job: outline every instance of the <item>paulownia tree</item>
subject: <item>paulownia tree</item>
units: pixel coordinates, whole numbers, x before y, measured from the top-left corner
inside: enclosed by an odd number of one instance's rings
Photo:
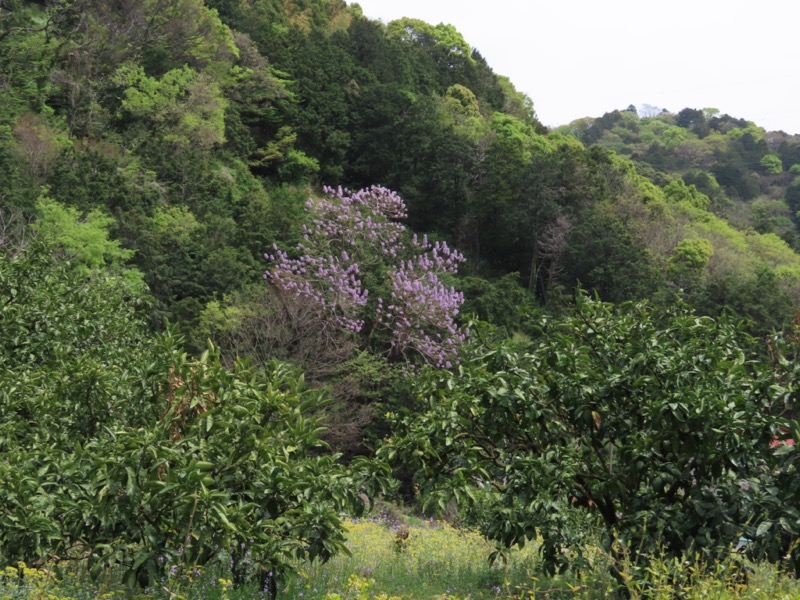
[[[468,332],[457,325],[456,318],[464,299],[461,293],[443,283],[441,276],[455,273],[464,256],[443,242],[431,242],[425,237],[410,236],[405,227],[397,221],[406,217],[405,204],[399,195],[385,188],[374,186],[354,193],[341,189],[325,188],[325,198],[311,198],[305,206],[312,222],[304,228],[304,238],[291,255],[274,245],[273,253],[265,255],[273,264],[264,276],[277,292],[290,298],[301,299],[316,310],[316,318],[337,324],[341,329],[362,334],[366,342],[382,350],[380,340],[385,340],[390,358],[412,361],[416,358],[438,367],[450,367],[456,362],[459,346],[466,338]]]

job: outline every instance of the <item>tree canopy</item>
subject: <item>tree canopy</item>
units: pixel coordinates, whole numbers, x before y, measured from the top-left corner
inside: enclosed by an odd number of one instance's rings
[[[588,522],[603,524],[610,545],[660,540],[669,551],[713,548],[742,533],[760,544],[780,529],[772,545],[758,546],[773,559],[787,553],[798,530],[795,447],[769,448],[774,436],[795,430],[797,305],[800,300],[800,138],[707,108],[620,110],[550,131],[537,120],[534,101],[497,73],[452,25],[405,18],[384,25],[341,0],[131,0],[124,2],[0,0],[0,449],[14,459],[0,462],[0,562],[86,557],[95,573],[118,565],[132,585],[158,578],[164,552],[187,565],[232,559],[238,583],[250,577],[270,586],[297,558],[327,558],[342,549],[341,511],[361,511],[363,492],[389,488],[383,457],[399,462],[395,473],[406,499],[414,498],[413,467],[423,493],[457,496],[461,513],[504,546],[543,534],[549,563],[557,567],[563,545]],[[243,540],[253,562],[244,568]]]

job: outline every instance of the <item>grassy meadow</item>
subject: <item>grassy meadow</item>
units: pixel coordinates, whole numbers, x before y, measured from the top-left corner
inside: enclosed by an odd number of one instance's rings
[[[340,555],[326,563],[299,564],[295,575],[282,583],[277,597],[294,600],[401,600],[421,598],[444,600],[501,598],[594,599],[613,597],[620,584],[611,575],[612,559],[597,546],[586,546],[578,568],[552,577],[544,576],[539,567],[537,543],[511,550],[506,563],[489,564],[488,557],[494,546],[474,531],[454,527],[446,522],[393,516],[384,512],[374,518],[346,521],[350,556]],[[267,597],[266,593],[252,586],[235,589],[227,573],[175,565],[168,576],[151,588],[131,594],[119,585],[113,573],[92,582],[80,564],[65,565],[54,565],[37,569],[22,565],[5,567],[0,573],[0,600],[79,600],[135,597],[177,600],[229,600]],[[736,556],[723,563],[705,564],[700,561],[662,558],[656,554],[647,568],[636,567],[625,560],[616,564],[631,598],[666,599],[721,599],[748,598],[768,600],[800,598],[800,583],[770,563],[750,563]]]

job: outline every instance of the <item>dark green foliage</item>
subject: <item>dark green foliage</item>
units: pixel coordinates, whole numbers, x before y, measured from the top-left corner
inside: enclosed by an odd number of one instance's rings
[[[90,145],[86,147],[71,147],[60,155],[53,166],[47,181],[51,194],[67,205],[75,207],[83,211],[104,207],[113,214],[132,212],[142,213],[147,212],[159,201],[158,191],[153,185],[149,188],[137,188],[131,178],[125,176],[120,158],[114,156],[114,148],[105,148],[108,154],[103,153],[104,148],[100,145],[95,148]]]
[[[463,314],[472,315],[502,329],[509,338],[513,333],[521,330],[524,325],[527,311],[532,310],[536,304],[534,295],[524,287],[520,285],[520,278],[518,273],[511,273],[495,280],[491,280],[475,277],[465,277],[459,279],[458,286],[465,296],[465,301],[461,310]]]
[[[649,253],[636,243],[620,222],[607,211],[601,209],[583,214],[583,218],[571,232],[564,253],[564,272],[560,278],[573,288],[577,284],[596,293],[605,300],[613,302],[651,297],[661,286],[661,276]]]
[[[474,349],[455,372],[432,372],[415,382],[419,400],[403,417],[394,435],[378,453],[417,473],[416,481],[427,500],[442,503],[454,495],[488,535],[505,548],[543,534],[545,555],[552,568],[562,561],[561,550],[580,538],[578,513],[585,510],[605,526],[609,548],[634,553],[641,548],[659,547],[672,554],[694,549],[711,553],[736,541],[746,525],[757,526],[756,495],[744,482],[761,478],[777,423],[769,414],[781,397],[771,386],[767,371],[754,358],[755,346],[734,321],[699,318],[683,307],[660,313],[644,304],[608,305],[580,296],[574,312],[561,320],[542,321],[540,335],[527,348],[505,343]]]
[[[785,199],[790,208],[794,213],[795,217],[800,213],[800,180],[795,180],[787,187]]]
[[[291,87],[298,97],[298,102],[293,108],[289,116],[298,134],[300,147],[320,161],[320,174],[322,181],[332,184],[341,183],[343,178],[344,161],[350,141],[349,122],[349,103],[358,92],[358,85],[354,79],[352,59],[337,40],[316,32],[308,35],[293,29],[289,43],[292,47],[291,62],[281,67],[289,69],[295,79]]]
[[[713,169],[713,174],[721,186],[727,188],[729,194],[736,198],[747,200],[754,198],[759,192],[758,178],[746,164],[738,163],[734,163],[726,164],[724,163],[717,166]],[[756,161],[755,165],[760,164]]]
[[[705,112],[702,110],[686,108],[677,113],[676,125],[688,129],[692,129],[695,134],[702,138],[709,134],[710,129],[706,121]]]
[[[129,398],[120,395],[120,388],[141,386],[145,377],[136,370],[145,367],[143,359],[151,350],[151,342],[146,340],[145,330],[134,311],[143,301],[118,278],[100,273],[83,271],[66,262],[54,260],[49,249],[35,242],[30,249],[13,258],[7,256],[0,258],[2,270],[2,366],[4,379],[3,426],[7,436],[14,437],[25,433],[18,418],[31,419],[31,425],[45,432],[51,431],[54,442],[59,445],[82,441],[114,422],[130,422],[132,413],[140,411],[140,418],[149,418],[146,409],[147,397],[141,397],[142,406],[130,405]]]
[[[772,443],[773,452],[769,470],[756,490],[763,520],[750,526],[747,535],[758,542],[753,550],[756,556],[765,557],[772,561],[783,561],[796,576],[800,576],[800,548],[797,541],[800,537],[800,484],[797,475],[800,464],[800,455],[797,444],[800,439],[800,423],[797,419],[798,415],[797,391],[800,384],[800,317],[796,314],[791,324],[787,325],[782,332],[767,339],[769,361],[775,372],[775,389],[783,395],[783,406],[777,406],[776,414],[782,415]]]
[[[778,154],[785,168],[788,168],[795,164],[800,164],[800,140],[793,137],[782,142],[779,148]]]
[[[775,272],[764,266],[752,278],[730,277],[709,283],[705,292],[706,297],[694,298],[698,309],[709,314],[719,314],[719,307],[723,307],[749,320],[749,326],[754,334],[761,334],[784,330],[798,307],[784,288]]]
[[[765,518],[757,525],[750,528],[749,535],[759,541],[754,553],[775,562],[783,561],[796,576],[800,576],[800,549],[797,544],[800,534],[800,488],[797,475],[800,464],[800,455],[796,443],[800,436],[800,423],[796,420],[789,420],[779,430],[774,443],[773,470],[774,480],[768,480],[765,485],[758,490],[761,494],[759,501]]]
[[[127,584],[147,585],[159,578],[169,563],[187,571],[209,562],[222,561],[231,566],[237,584],[254,579],[270,590],[295,559],[326,559],[344,548],[339,511],[361,511],[361,468],[342,467],[319,440],[318,420],[307,416],[325,403],[319,392],[306,392],[301,375],[277,364],[254,372],[238,362],[226,371],[213,347],[195,360],[184,354],[173,336],[151,338],[136,310],[137,302],[117,279],[96,271],[88,276],[53,258],[49,249],[36,245],[16,256],[0,258],[0,451],[6,459],[0,465],[0,563],[7,564],[21,560],[38,565],[50,560],[87,558],[93,577],[113,566],[122,566]]]

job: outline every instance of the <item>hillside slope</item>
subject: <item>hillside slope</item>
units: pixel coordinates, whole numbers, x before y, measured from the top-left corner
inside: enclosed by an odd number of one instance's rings
[[[791,318],[800,290],[793,198],[800,187],[792,170],[800,143],[795,137],[766,132],[747,122],[696,110],[644,118],[625,110],[549,133],[536,119],[533,103],[493,70],[452,26],[405,19],[386,24],[364,18],[357,6],[338,1],[135,0],[116,10],[93,0],[55,4],[16,0],[0,14],[0,99],[0,163],[6,175],[0,185],[4,211],[25,221],[44,217],[45,197],[82,215],[107,214],[110,235],[133,253],[128,266],[139,268],[156,301],[150,314],[155,324],[165,316],[192,332],[208,302],[259,281],[265,266],[262,254],[275,243],[288,248],[300,239],[304,200],[324,183],[357,189],[378,183],[400,192],[409,208],[409,226],[457,245],[470,259],[465,269],[469,308],[483,318],[502,320],[491,303],[493,280],[509,273],[542,304],[556,308],[568,300],[578,283],[612,301],[647,297],[666,302],[679,290],[700,310],[714,315],[729,307],[756,319],[759,331],[783,325]]]

